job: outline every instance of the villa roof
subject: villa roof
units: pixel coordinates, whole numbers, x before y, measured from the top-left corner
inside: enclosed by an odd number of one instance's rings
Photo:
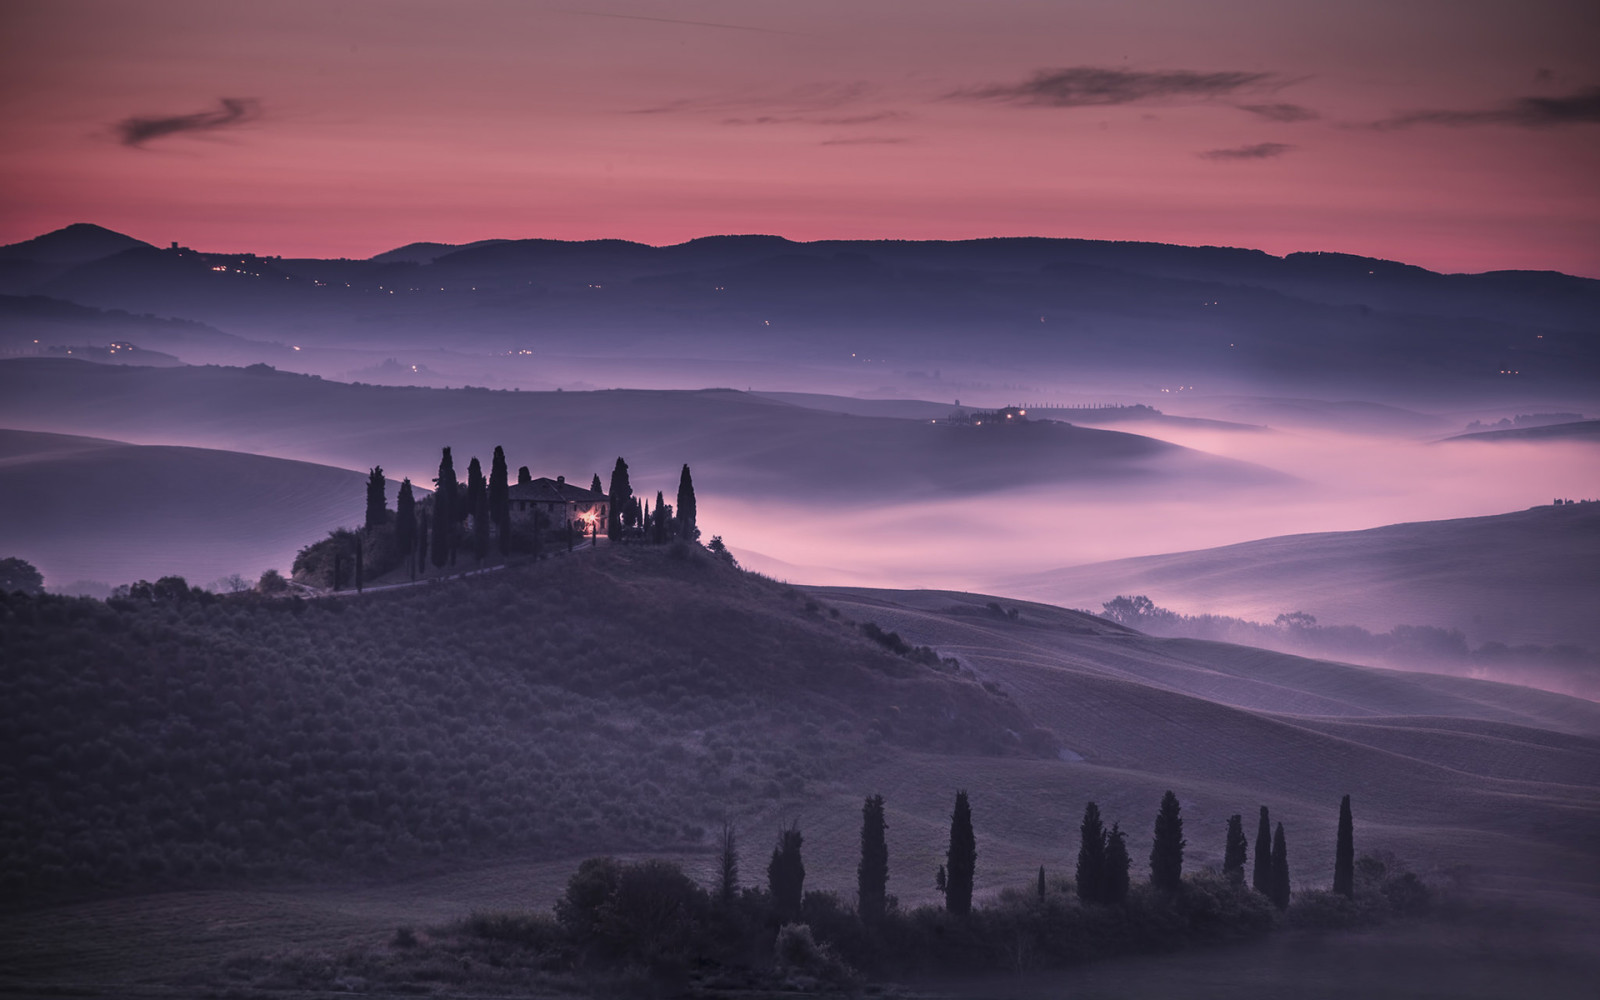
[[[508,499],[545,503],[562,503],[566,502],[589,503],[604,502],[608,500],[606,494],[594,491],[567,482],[541,477],[525,484],[519,483],[511,485],[508,489]]]

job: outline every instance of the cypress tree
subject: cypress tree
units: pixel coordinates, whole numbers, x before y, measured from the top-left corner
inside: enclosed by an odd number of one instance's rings
[[[1106,832],[1101,819],[1097,804],[1091,801],[1086,806],[1080,828],[1080,846],[1077,859],[1076,878],[1076,889],[1078,898],[1085,903],[1105,903],[1105,887],[1106,865],[1105,860]]]
[[[409,479],[403,479],[398,495],[395,522],[395,540],[397,550],[408,558],[412,555],[416,531],[415,502],[413,491]]]
[[[415,571],[413,575],[425,573],[427,556],[429,551],[428,538],[429,530],[428,526],[429,522],[428,513],[426,509],[419,510],[415,559]]]
[[[1271,871],[1272,833],[1267,806],[1261,806],[1258,830],[1255,842],[1255,859],[1252,877],[1252,887],[1257,891],[1270,897],[1272,880]]]
[[[1353,868],[1354,864],[1353,825],[1350,797],[1347,793],[1342,797],[1338,824],[1334,875],[1332,891],[1348,898],[1353,897]]]
[[[1127,851],[1125,835],[1115,822],[1107,836],[1105,854],[1105,902],[1111,904],[1120,904],[1126,900],[1129,889],[1129,876],[1131,860]]]
[[[946,866],[946,910],[954,915],[963,916],[970,912],[975,873],[976,848],[967,791],[958,790],[952,815]]]
[[[1271,891],[1269,896],[1276,907],[1280,910],[1287,910],[1290,900],[1290,879],[1284,830],[1281,821],[1276,827],[1271,850]]]
[[[488,512],[489,518],[496,528],[499,550],[502,556],[509,554],[510,519],[508,471],[502,446],[497,445],[494,450],[488,486]]]
[[[1168,790],[1163,797],[1155,824],[1153,845],[1150,857],[1151,883],[1154,888],[1170,892],[1177,891],[1181,886],[1183,854],[1186,843],[1182,834],[1182,822],[1179,803],[1174,793]]]
[[[622,537],[623,528],[633,496],[628,474],[628,467],[623,458],[619,456],[612,473],[608,498],[608,538],[615,541]]]
[[[863,807],[861,837],[861,857],[858,867],[858,912],[864,923],[874,923],[882,919],[886,910],[887,899],[888,855],[885,832],[884,802],[881,794],[866,798]]]
[[[680,537],[691,542],[697,540],[699,532],[696,523],[697,509],[691,473],[688,464],[684,464],[681,472],[676,504],[679,531]]]
[[[801,855],[802,838],[797,823],[781,831],[768,866],[768,884],[775,913],[781,923],[793,922],[799,917],[802,899],[805,871]]]
[[[1243,884],[1244,868],[1247,858],[1248,842],[1242,828],[1242,815],[1235,814],[1229,818],[1226,836],[1223,869],[1223,873],[1232,883]]]
[[[355,568],[355,587],[358,593],[362,592],[364,585],[364,558],[362,541],[358,538],[354,554]]]
[[[453,547],[450,543],[456,518],[454,509],[457,491],[457,482],[450,449],[447,445],[443,450],[437,478],[432,513],[430,517],[432,532],[431,561],[435,567],[443,567],[449,559]]]
[[[478,459],[474,457],[469,461],[467,493],[465,506],[472,519],[473,550],[476,562],[481,563],[488,554],[490,537],[489,508],[486,482]]]
[[[1038,899],[1042,901],[1046,898],[1047,892],[1047,888],[1045,867],[1041,865],[1038,870],[1037,883],[1037,893]]]
[[[665,506],[663,492],[657,491],[654,519],[651,525],[652,541],[656,544],[663,544],[666,540],[666,531],[668,520],[668,512]]]
[[[724,821],[719,847],[718,899],[724,906],[731,905],[738,891],[738,859],[735,827],[729,822]]]
[[[386,480],[381,466],[375,466],[370,471],[366,491],[366,502],[364,526],[368,532],[386,523],[388,515],[385,496],[386,488]]]
[[[532,480],[531,473],[528,466],[520,466],[518,472],[518,476],[517,485],[526,485],[531,484]]]
[[[591,492],[599,494],[603,492],[602,484],[600,476],[597,473],[593,476],[590,488]]]

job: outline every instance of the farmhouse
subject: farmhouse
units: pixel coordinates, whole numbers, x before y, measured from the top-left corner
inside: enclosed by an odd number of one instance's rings
[[[596,526],[603,530],[607,522],[609,501],[606,494],[568,483],[563,476],[552,479],[542,477],[526,482],[518,482],[508,488],[509,511],[514,522],[531,524],[537,515],[546,527],[562,529],[570,525],[586,533]]]

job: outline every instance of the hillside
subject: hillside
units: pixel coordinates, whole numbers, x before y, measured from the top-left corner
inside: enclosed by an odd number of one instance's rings
[[[1443,275],[1389,261],[1316,253],[1275,256],[1248,250],[1058,239],[792,242],[775,236],[708,237],[664,248],[622,241],[490,240],[458,247],[417,243],[367,260],[296,260],[137,246],[70,266],[18,261],[13,274],[0,273],[0,292],[50,295],[85,305],[193,319],[245,336],[331,348],[367,348],[395,352],[441,346],[479,355],[584,353],[594,357],[746,359],[850,366],[871,358],[916,366],[937,359],[1055,375],[1121,371],[1142,380],[1364,388],[1389,394],[1532,391],[1592,386],[1599,362],[1591,338],[1600,305],[1600,282],[1546,272]],[[1513,387],[1499,373],[1513,367],[1522,374]]]
[[[252,581],[263,569],[274,566],[286,572],[297,549],[333,528],[359,521],[366,476],[346,469],[227,451],[187,447],[139,446],[96,438],[0,429],[0,552],[28,560],[42,571],[50,588],[87,580],[111,585],[176,573],[199,585],[238,572]]]
[[[1600,620],[1593,612],[1595,594],[1600,592],[1600,503],[1541,507],[1500,515],[1391,525],[1362,531],[1281,536],[1217,548],[1078,566],[1006,581],[1004,591],[1073,606],[1096,608],[1116,595],[1146,594],[1158,605],[1189,614],[1212,613],[1271,623],[1281,613],[1305,610],[1325,624],[1354,625],[1382,633],[1399,624],[1461,629],[1473,643],[1574,643],[1600,649]]]
[[[1225,817],[1266,804],[1288,830],[1296,892],[1328,883],[1338,796],[1353,795],[1358,851],[1392,851],[1434,884],[1464,884],[1511,905],[1582,909],[1600,884],[1591,834],[1600,817],[1600,706],[1524,688],[1354,667],[1217,644],[1154,639],[1073,611],[975,594],[790,588],[737,571],[692,549],[605,548],[468,580],[316,603],[227,600],[166,606],[7,599],[0,614],[5,711],[1,846],[11,901],[0,925],[24,957],[9,974],[26,983],[230,982],[231,971],[349,948],[386,948],[395,926],[452,919],[476,908],[548,907],[580,857],[608,851],[666,855],[710,879],[709,835],[728,816],[739,826],[745,883],[759,885],[773,830],[797,818],[804,829],[808,888],[852,892],[862,795],[881,791],[888,806],[890,888],[906,905],[927,901],[947,835],[952,789],[970,788],[979,845],[978,896],[1032,882],[1038,866],[1070,877],[1084,800],[1124,826],[1141,867],[1156,802],[1167,788],[1182,798],[1190,872],[1219,862]],[[961,662],[957,672],[889,654],[856,627],[870,621]],[[163,888],[121,899],[45,902],[61,888]],[[1394,957],[1406,969],[1438,947]]]
[[[1482,442],[1487,443],[1516,441],[1521,442],[1559,440],[1600,441],[1600,419],[1568,422],[1541,426],[1479,432],[1457,435],[1446,440],[1452,442]]]
[[[422,483],[433,476],[443,444],[483,457],[499,443],[515,461],[579,480],[610,469],[619,453],[634,467],[636,483],[649,476],[675,486],[681,463],[689,462],[717,494],[771,498],[829,495],[842,488],[865,503],[990,493],[1029,484],[1058,483],[1089,486],[1184,481],[1197,488],[1275,481],[1275,473],[1131,434],[1042,423],[1012,428],[959,428],[906,419],[855,417],[793,406],[731,390],[676,391],[520,392],[341,384],[264,368],[113,369],[46,359],[0,360],[0,425],[211,446],[364,469],[376,464]]]

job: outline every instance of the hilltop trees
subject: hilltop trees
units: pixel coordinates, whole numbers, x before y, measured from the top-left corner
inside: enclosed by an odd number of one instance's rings
[[[1337,834],[1335,864],[1332,891],[1348,898],[1353,898],[1354,875],[1353,822],[1350,797],[1347,793],[1341,800]]]
[[[385,495],[386,489],[386,480],[381,466],[375,466],[370,471],[366,491],[366,502],[364,526],[369,533],[384,524],[388,518]]]
[[[455,511],[458,486],[450,446],[444,446],[437,476],[432,518],[432,535],[431,560],[435,567],[443,567],[453,556],[454,547],[451,543],[453,528],[456,518]]]
[[[621,538],[625,519],[633,502],[633,495],[628,473],[628,466],[624,459],[619,456],[612,472],[608,497],[608,522],[607,526],[608,538],[615,541]],[[598,485],[598,475],[595,481]]]
[[[39,594],[44,592],[43,575],[30,563],[17,557],[8,557],[0,560],[0,593],[21,592],[27,594]]]
[[[1242,815],[1234,814],[1229,819],[1227,829],[1224,855],[1223,874],[1233,883],[1242,885],[1244,874],[1244,866],[1247,859],[1248,843],[1242,827]]]
[[[1105,901],[1106,860],[1105,855],[1107,834],[1103,826],[1097,804],[1091,801],[1086,806],[1080,828],[1080,843],[1076,872],[1076,889],[1078,898],[1084,902],[1097,903]]]
[[[963,916],[970,912],[975,872],[976,848],[967,791],[959,790],[956,795],[951,823],[945,871],[945,890],[946,910],[954,915]]]
[[[1105,855],[1104,901],[1109,904],[1120,904],[1127,899],[1129,888],[1130,857],[1127,851],[1125,836],[1116,822],[1107,836]]]
[[[1155,823],[1154,842],[1150,857],[1151,885],[1158,889],[1170,892],[1180,889],[1184,847],[1187,845],[1182,833],[1182,821],[1179,803],[1174,793],[1168,790],[1163,797]]]
[[[887,903],[888,853],[885,834],[884,802],[880,794],[867,797],[863,807],[861,837],[861,857],[858,867],[858,913],[863,921],[870,924],[881,920],[885,912]]]
[[[474,456],[469,462],[467,491],[465,507],[472,519],[473,550],[476,561],[481,563],[488,554],[490,538],[489,507],[486,482],[478,459]]]
[[[1258,829],[1255,844],[1255,860],[1252,878],[1252,888],[1270,898],[1272,879],[1271,868],[1272,846],[1272,831],[1267,807],[1263,805],[1260,809]]]
[[[494,450],[488,486],[487,504],[489,520],[495,525],[500,555],[509,554],[511,529],[510,518],[508,471],[502,446],[497,445]]]
[[[416,508],[414,494],[409,478],[402,481],[397,498],[395,525],[396,548],[402,557],[409,558],[416,542]]]
[[[768,867],[768,885],[774,911],[781,923],[793,922],[800,915],[805,874],[805,868],[801,857],[802,837],[796,822],[789,827],[781,830]]]
[[[1286,843],[1283,824],[1278,822],[1274,836],[1271,851],[1271,884],[1269,898],[1280,911],[1288,908],[1291,894],[1290,887],[1290,877],[1287,858]]]
[[[688,541],[698,540],[698,529],[696,525],[697,510],[692,477],[688,464],[684,464],[681,473],[677,496],[676,510],[680,537]]]

